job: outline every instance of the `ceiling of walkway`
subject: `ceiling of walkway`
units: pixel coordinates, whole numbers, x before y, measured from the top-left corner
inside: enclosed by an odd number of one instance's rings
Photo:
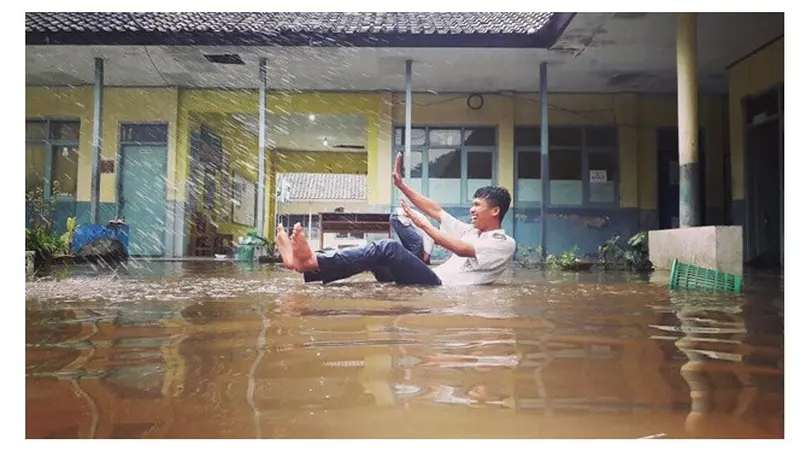
[[[413,59],[414,91],[461,92],[538,91],[540,61],[548,61],[550,90],[565,92],[676,92],[675,13],[578,13],[550,51],[519,49],[474,49],[290,47],[112,46],[26,46],[26,84],[31,85],[86,85],[94,82],[94,57],[105,57],[105,84],[113,86],[178,86],[204,88],[258,88],[258,58],[267,56],[269,87],[275,89],[320,90],[401,91],[405,89],[404,60]],[[700,89],[705,92],[726,92],[726,66],[783,34],[784,18],[782,13],[702,13],[698,17]],[[238,53],[245,64],[226,65],[209,62],[204,54]]]

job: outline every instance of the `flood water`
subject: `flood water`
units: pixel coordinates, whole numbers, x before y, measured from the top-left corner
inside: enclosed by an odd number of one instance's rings
[[[26,434],[28,438],[675,438],[695,437],[782,438],[784,433],[783,314],[782,277],[750,283],[750,292],[743,296],[678,293],[667,291],[661,283],[626,275],[545,273],[518,268],[499,284],[485,287],[421,288],[376,284],[366,274],[336,285],[304,284],[297,274],[269,266],[210,263],[141,262],[111,271],[81,267],[26,284]]]

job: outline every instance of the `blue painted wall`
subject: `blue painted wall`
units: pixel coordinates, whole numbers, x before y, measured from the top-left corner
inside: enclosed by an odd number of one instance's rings
[[[117,216],[117,211],[118,211],[116,203],[100,203],[99,220],[99,224],[105,224],[109,221]],[[78,224],[82,224],[91,223],[90,210],[90,202],[78,202],[76,206],[76,215]]]
[[[620,235],[624,240],[641,230],[657,228],[657,214],[655,210],[641,210],[637,208],[593,209],[559,208],[553,207],[548,209],[547,230],[548,252],[553,254],[566,252],[576,245],[580,256],[596,257],[599,246],[615,235]],[[513,235],[518,245],[518,256],[521,256],[521,251],[530,246],[533,250],[540,245],[540,216],[541,209],[537,208],[516,208],[508,211],[502,225],[506,232]],[[445,207],[447,211],[459,220],[469,223],[469,207]],[[432,256],[436,259],[446,258],[449,253],[438,248]]]
[[[59,235],[63,234],[66,230],[66,222],[69,217],[76,217],[77,223],[82,224],[91,223],[90,216],[90,202],[58,201],[54,213],[54,234]],[[117,207],[116,203],[100,203],[99,220],[100,223],[106,223],[117,215]],[[32,215],[28,204],[26,202],[26,227],[32,226]]]
[[[553,208],[547,210],[547,254],[558,254],[568,251],[574,246],[578,245],[578,255],[583,256],[596,257],[599,246],[616,234],[625,239],[639,231],[639,208],[597,209]],[[517,208],[515,212],[515,238],[520,246],[531,246],[535,248],[541,244],[541,210],[537,208]]]

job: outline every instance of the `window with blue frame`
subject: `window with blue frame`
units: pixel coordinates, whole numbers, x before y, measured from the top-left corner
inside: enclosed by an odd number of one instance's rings
[[[411,164],[409,186],[443,205],[462,205],[469,204],[476,189],[483,186],[496,184],[496,163],[497,135],[495,127],[411,127],[411,154],[404,157],[404,164]],[[405,128],[396,126],[394,136],[394,147],[392,165],[398,152],[405,150]],[[393,190],[393,200],[397,199],[397,192]]]
[[[56,192],[55,185],[59,197],[74,200],[77,192],[77,177],[78,171],[80,122],[63,120],[26,120],[26,192],[30,192],[38,188],[42,189],[47,199]]]
[[[618,205],[619,172],[618,153],[618,129],[614,126],[551,126],[548,131],[549,145],[550,193],[548,204],[553,206],[576,207],[586,207],[599,206],[614,207]],[[541,177],[541,132],[538,126],[515,126],[514,140],[516,160],[516,203],[523,205],[539,204],[542,200]]]

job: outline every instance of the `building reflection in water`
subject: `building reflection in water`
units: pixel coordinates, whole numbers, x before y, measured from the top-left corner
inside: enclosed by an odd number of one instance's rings
[[[223,301],[210,299],[98,308],[75,306],[49,313],[28,311],[27,430],[28,437],[216,437],[597,437],[782,435],[782,344],[769,336],[782,336],[782,322],[765,325],[740,305],[735,309],[691,308],[681,299],[654,299],[655,305],[627,304],[596,309],[590,302],[530,311],[529,296],[501,300],[509,310],[491,317],[450,309],[446,312],[430,302],[392,301],[381,298],[322,299],[312,295],[292,294],[273,297],[240,298]],[[751,331],[755,326],[762,330],[754,342]]]

